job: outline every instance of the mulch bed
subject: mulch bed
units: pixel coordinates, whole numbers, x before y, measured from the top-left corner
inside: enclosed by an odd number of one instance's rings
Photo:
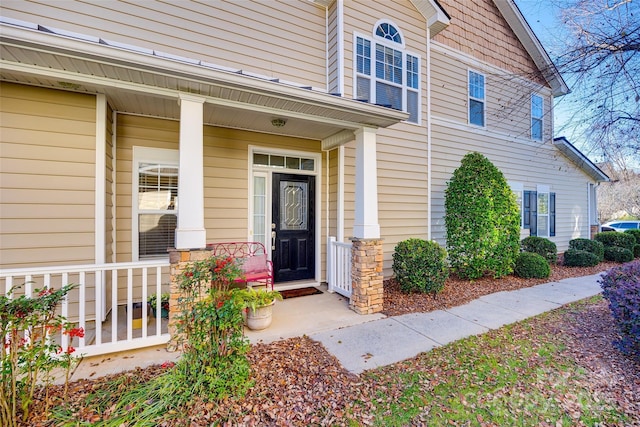
[[[545,279],[525,279],[513,276],[508,276],[498,279],[487,277],[471,281],[452,276],[446,281],[444,289],[435,298],[430,295],[422,294],[405,294],[400,291],[399,283],[392,279],[384,282],[384,308],[383,313],[389,316],[399,315],[416,312],[425,312],[453,307],[465,304],[484,295],[502,291],[509,291],[533,286],[549,282],[554,282],[568,278],[598,274],[620,264],[609,262],[604,262],[592,267],[566,267],[559,264],[552,266],[550,277]]]
[[[253,370],[252,375],[255,385],[244,399],[226,401],[219,405],[208,403],[195,403],[189,414],[184,414],[181,421],[172,420],[160,425],[206,426],[213,424],[254,426],[367,425],[371,423],[371,409],[376,396],[391,396],[389,391],[344,370],[335,357],[328,353],[321,344],[305,336],[271,343],[253,345],[249,355]],[[592,390],[600,398],[616,402],[621,410],[630,415],[631,425],[640,425],[640,364],[627,358],[615,349],[611,343],[616,336],[616,331],[605,301],[589,305],[587,309],[570,313],[548,328],[555,328],[554,332],[567,335],[566,355],[577,361],[588,373]],[[590,268],[570,268],[553,265],[551,278],[542,280],[520,279],[511,276],[496,280],[489,278],[469,282],[452,277],[437,298],[421,295],[403,295],[393,281],[385,282],[385,314],[390,315],[429,311],[463,304],[483,295],[499,291],[512,290],[571,277],[597,274],[617,264],[606,263]],[[73,402],[77,421],[100,421],[99,415],[85,412],[81,403],[90,392],[98,389],[116,376],[71,382],[69,402]],[[35,402],[33,415],[25,425],[40,427],[54,425],[47,421],[41,402]],[[163,367],[154,366],[121,374],[145,378],[151,378],[162,373]],[[53,387],[50,393],[55,397],[61,394],[61,387]]]

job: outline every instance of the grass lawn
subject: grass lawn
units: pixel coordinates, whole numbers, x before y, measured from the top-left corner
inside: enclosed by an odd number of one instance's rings
[[[393,366],[366,373],[364,378],[378,390],[373,399],[375,424],[384,426],[429,425],[481,425],[517,426],[560,425],[564,426],[583,425],[627,425],[631,421],[613,405],[597,397],[591,388],[589,374],[568,355],[564,337],[548,327],[560,321],[569,312],[583,309],[589,305],[583,302],[481,335],[463,339]]]

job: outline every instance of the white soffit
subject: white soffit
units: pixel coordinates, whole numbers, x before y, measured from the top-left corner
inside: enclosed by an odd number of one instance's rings
[[[427,24],[430,30],[430,36],[433,37],[448,26],[450,22],[450,17],[437,1],[431,0],[410,0],[414,6],[424,17],[427,20]]]

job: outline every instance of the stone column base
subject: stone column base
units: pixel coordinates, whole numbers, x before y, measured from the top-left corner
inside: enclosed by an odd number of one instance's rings
[[[170,267],[170,276],[171,280],[170,289],[170,303],[168,331],[171,337],[166,349],[171,352],[181,350],[181,341],[177,331],[176,325],[179,305],[178,300],[181,295],[179,284],[180,276],[187,265],[195,261],[200,261],[211,257],[211,250],[205,249],[169,249]]]
[[[361,239],[353,238],[352,243],[352,292],[350,302],[350,308],[359,314],[369,314],[381,312],[383,308],[383,248],[381,239]]]

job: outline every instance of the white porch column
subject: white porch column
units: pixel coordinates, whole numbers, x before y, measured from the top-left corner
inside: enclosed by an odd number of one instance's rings
[[[204,227],[204,190],[203,167],[203,114],[204,98],[186,94],[181,94],[179,99],[180,111],[179,171],[178,190],[178,221],[175,241],[176,249],[204,248],[206,244],[206,231]]]
[[[355,192],[355,220],[353,230],[353,237],[360,239],[378,239],[380,236],[380,227],[378,221],[377,174],[376,147],[376,128],[363,127],[354,132],[356,139],[356,162],[355,171],[356,175]]]

